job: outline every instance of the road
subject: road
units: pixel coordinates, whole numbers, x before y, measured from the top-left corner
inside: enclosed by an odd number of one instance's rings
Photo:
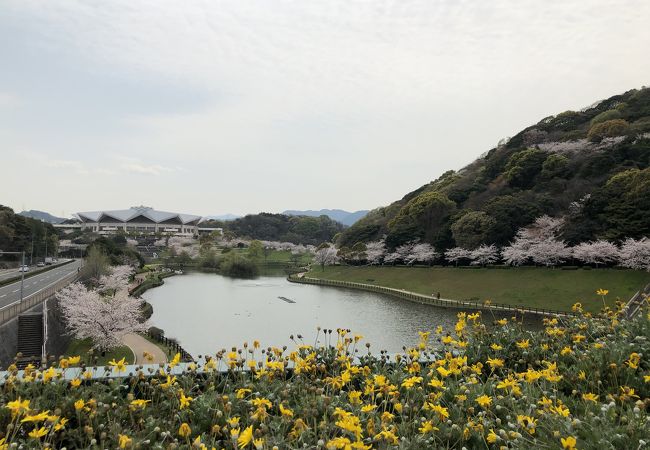
[[[18,268],[12,268],[14,269],[0,270],[0,282],[20,275]],[[32,273],[44,270],[48,267],[38,267],[34,265],[30,267],[30,271],[25,273],[26,276]],[[61,264],[64,261],[60,261],[57,265]]]
[[[33,276],[24,280],[24,298],[55,283],[68,275],[77,271],[81,264],[79,260],[73,262]],[[0,288],[0,308],[16,302],[20,300],[20,289],[21,283],[19,281]]]

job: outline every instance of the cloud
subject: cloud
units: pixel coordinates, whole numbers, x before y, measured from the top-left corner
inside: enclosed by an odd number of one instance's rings
[[[155,175],[160,175],[166,172],[173,172],[174,169],[159,165],[145,165],[137,163],[126,163],[121,165],[122,169],[128,172],[140,174]]]

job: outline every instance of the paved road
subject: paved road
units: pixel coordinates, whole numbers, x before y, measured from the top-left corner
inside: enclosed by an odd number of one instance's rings
[[[17,267],[12,269],[0,270],[0,281],[2,281],[21,275]],[[48,267],[38,267],[34,265],[30,267],[30,271],[25,273],[26,276],[35,272],[39,272],[44,270]],[[64,261],[60,260],[60,262],[54,265],[59,265]]]
[[[80,265],[79,260],[73,262],[33,276],[24,280],[24,298],[55,283],[70,274],[76,272]],[[0,288],[0,308],[20,300],[20,289],[21,283],[19,281]]]

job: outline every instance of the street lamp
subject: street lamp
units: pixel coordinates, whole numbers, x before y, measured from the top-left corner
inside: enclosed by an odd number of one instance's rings
[[[24,273],[25,273],[23,268],[25,265],[25,253],[24,251],[20,252],[6,252],[0,251],[0,255],[7,254],[18,254],[22,255],[22,261],[20,270],[21,272],[21,277],[20,298],[20,303],[22,303],[24,295],[23,296],[24,290]]]

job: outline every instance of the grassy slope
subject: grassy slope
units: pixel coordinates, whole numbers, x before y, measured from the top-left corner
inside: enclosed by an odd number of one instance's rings
[[[525,306],[531,306],[562,310],[569,310],[575,302],[580,301],[587,311],[597,311],[602,305],[602,301],[594,292],[601,287],[610,291],[607,300],[611,305],[618,297],[626,301],[645,284],[650,282],[650,273],[637,271],[608,269],[590,270],[568,270],[537,268],[488,269],[427,268],[334,266],[325,268],[324,272],[317,266],[306,276],[374,284],[428,294],[440,292],[441,297],[460,300],[471,299],[482,301],[489,299],[494,302]]]
[[[71,341],[66,352],[66,356],[81,356],[82,361],[90,365],[104,365],[113,359],[119,360],[124,357],[127,363],[132,365],[134,356],[130,348],[126,346],[117,347],[106,353],[106,355],[102,357],[99,353],[95,352],[92,354],[97,355],[97,361],[95,362],[92,356],[88,354],[88,353],[92,346],[91,339],[77,340],[76,339]]]

